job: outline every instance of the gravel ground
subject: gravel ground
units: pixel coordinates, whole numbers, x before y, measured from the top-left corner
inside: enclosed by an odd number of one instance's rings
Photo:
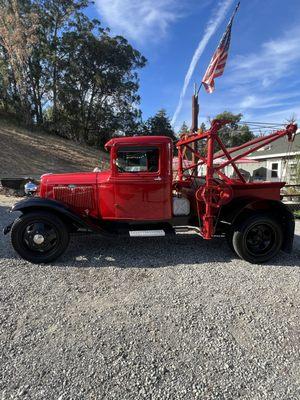
[[[94,237],[74,238],[67,253],[53,265],[33,265],[17,258],[9,243],[9,237],[0,238],[1,320],[0,391],[3,399],[144,399],[300,399],[300,340],[299,317],[300,240],[298,236],[293,255],[281,254],[279,258],[265,266],[251,265],[234,257],[222,239],[206,242],[196,237],[180,235],[174,239],[124,239],[116,241]],[[1,228],[13,218],[7,212],[12,199],[1,198],[0,211]]]

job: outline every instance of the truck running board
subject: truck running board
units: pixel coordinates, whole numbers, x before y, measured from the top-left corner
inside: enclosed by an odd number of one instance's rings
[[[162,229],[158,229],[160,230],[137,230],[129,231],[130,238],[131,237],[152,237],[165,236],[166,234],[166,232]]]
[[[163,229],[154,229],[156,230],[151,229],[143,230],[133,230],[129,231],[129,236],[132,237],[158,237],[165,236],[169,234],[191,233],[194,234],[201,236],[201,229],[195,226],[175,226],[174,229],[165,230]]]

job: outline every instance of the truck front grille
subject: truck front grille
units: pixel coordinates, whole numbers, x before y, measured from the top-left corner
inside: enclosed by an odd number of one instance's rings
[[[73,187],[63,186],[58,186],[53,188],[53,193],[55,201],[56,200],[67,204],[73,208],[80,209],[84,210],[89,209],[89,210],[94,209],[95,204],[94,199],[94,188],[91,186],[77,186]]]

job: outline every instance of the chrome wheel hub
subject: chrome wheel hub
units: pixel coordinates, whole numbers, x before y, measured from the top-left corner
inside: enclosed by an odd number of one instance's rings
[[[46,253],[51,251],[58,245],[58,241],[59,233],[55,226],[53,226],[50,221],[46,223],[43,221],[36,220],[28,224],[24,230],[23,235],[23,239],[29,250],[33,252]]]
[[[35,234],[33,237],[33,242],[38,245],[40,245],[44,243],[45,239],[43,235],[39,234]]]

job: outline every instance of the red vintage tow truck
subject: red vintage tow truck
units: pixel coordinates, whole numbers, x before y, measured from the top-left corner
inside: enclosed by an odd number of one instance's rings
[[[253,140],[233,149],[226,149],[219,136],[217,131],[229,121],[214,120],[209,130],[205,132],[193,133],[181,138],[176,144],[178,151],[178,170],[175,179],[172,167],[173,153],[173,144],[170,138],[162,136],[148,136],[113,138],[106,145],[106,149],[110,151],[110,170],[97,172],[58,174],[46,174],[42,176],[39,187],[35,187],[32,183],[27,184],[26,191],[33,195],[15,205],[11,211],[21,211],[21,215],[9,226],[5,228],[4,234],[11,232],[11,240],[14,248],[21,257],[35,263],[44,263],[53,261],[67,249],[70,234],[85,232],[111,236],[116,235],[128,235],[132,237],[164,236],[170,234],[193,232],[207,241],[218,235],[226,237],[229,245],[239,257],[252,263],[263,263],[277,255],[281,249],[289,253],[292,249],[295,225],[293,215],[281,201],[280,191],[285,182],[246,182],[236,164],[239,159],[264,146],[282,137],[286,136],[292,142],[298,128],[296,124],[289,124],[283,129]],[[232,179],[225,175],[224,168],[230,164],[236,173],[236,178]],[[215,165],[214,160],[222,156],[224,161]],[[201,147],[202,151],[195,144],[204,141],[206,145]],[[204,168],[204,176],[199,175],[200,167]],[[221,151],[216,154],[216,143]]]

